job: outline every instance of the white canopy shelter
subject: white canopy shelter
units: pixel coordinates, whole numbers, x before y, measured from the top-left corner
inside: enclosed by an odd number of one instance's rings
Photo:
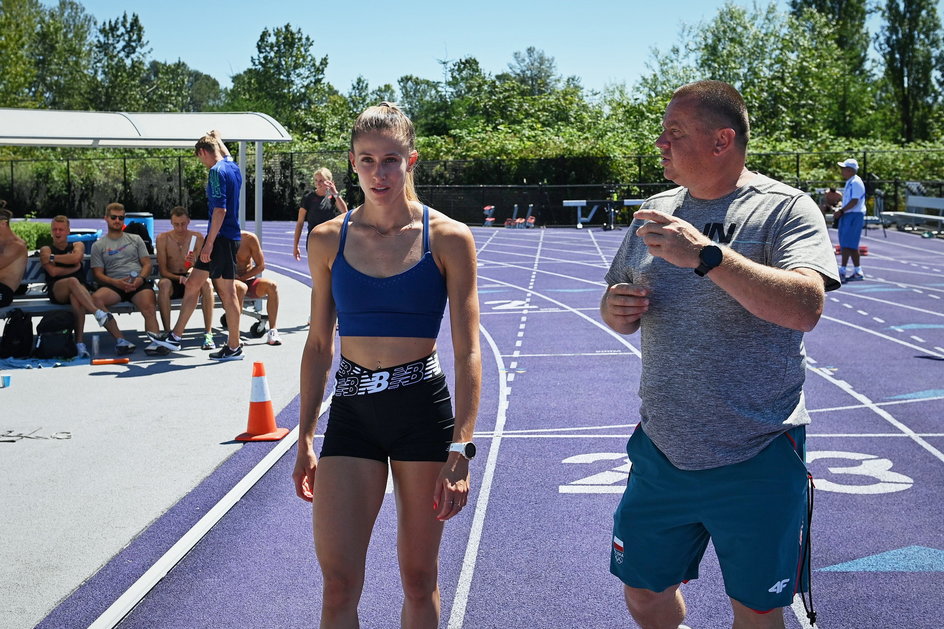
[[[218,129],[226,142],[239,142],[239,163],[244,182],[240,197],[240,224],[245,225],[246,144],[255,142],[256,195],[256,234],[260,234],[262,216],[263,142],[291,142],[291,137],[281,124],[266,114],[249,112],[154,113],[98,112],[0,108],[0,145],[71,147],[158,148],[176,148],[193,149],[195,141],[212,129]]]

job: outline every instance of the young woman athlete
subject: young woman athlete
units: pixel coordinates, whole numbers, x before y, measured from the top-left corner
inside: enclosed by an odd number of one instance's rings
[[[324,166],[315,170],[313,177],[313,183],[315,188],[304,195],[299,206],[293,241],[293,254],[296,260],[301,260],[299,245],[304,227],[307,220],[307,228],[305,241],[307,250],[308,236],[313,228],[317,225],[332,219],[338,213],[347,211],[347,206],[334,183],[331,171]]]
[[[479,399],[481,371],[475,245],[469,228],[418,202],[412,181],[417,159],[412,122],[395,106],[384,102],[361,113],[352,132],[350,159],[365,197],[363,205],[318,226],[309,234],[309,264],[312,280],[311,323],[301,362],[300,436],[293,478],[298,496],[313,503],[314,544],[324,583],[320,627],[358,627],[357,606],[363,586],[368,542],[385,493],[388,465],[392,471],[398,523],[397,547],[404,598],[400,625],[413,628],[437,627],[439,621],[438,552],[445,521],[460,513],[469,499],[469,460],[474,454],[472,439]],[[332,362],[336,321],[342,352],[320,459],[313,446],[318,415]],[[455,413],[436,352],[436,340],[447,300],[454,355]]]

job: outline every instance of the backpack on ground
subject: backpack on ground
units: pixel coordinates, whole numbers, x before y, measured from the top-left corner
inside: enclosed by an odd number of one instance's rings
[[[60,310],[44,315],[37,327],[37,336],[32,352],[32,357],[41,359],[50,358],[74,358],[77,354],[77,347],[73,338],[74,316],[71,311]]]
[[[31,317],[18,308],[9,311],[0,341],[0,358],[25,358],[29,356],[32,348],[33,340],[33,331]]]

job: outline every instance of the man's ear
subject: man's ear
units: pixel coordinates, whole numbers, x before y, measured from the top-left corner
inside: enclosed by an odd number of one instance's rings
[[[723,128],[716,131],[714,148],[713,151],[716,155],[720,155],[728,151],[734,146],[736,133],[732,128]]]

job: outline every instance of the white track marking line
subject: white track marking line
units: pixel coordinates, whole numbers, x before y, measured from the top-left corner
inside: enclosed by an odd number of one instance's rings
[[[857,400],[880,417],[899,430],[942,462],[944,462],[944,453],[933,446],[909,427],[896,419],[884,409],[880,407],[865,395],[854,390],[850,384],[842,380],[835,378],[825,370],[808,364],[807,369],[823,378]]]
[[[88,629],[111,629],[118,625],[134,608],[200,541],[253,486],[260,480],[291,447],[297,443],[298,435],[297,426],[285,437],[241,480],[111,605],[90,625]],[[322,403],[319,416],[327,410],[330,404],[330,398]]]
[[[508,408],[510,391],[505,379],[498,377],[499,399],[494,433],[490,443],[488,455],[476,503],[468,541],[451,609],[448,625],[449,629],[460,629],[463,625],[483,531],[488,504],[497,466],[497,462]],[[485,328],[480,325],[480,330],[491,350],[500,374],[504,369],[504,364],[497,346],[494,340]]]
[[[599,255],[608,269],[612,260],[605,255],[600,247],[599,243],[595,237],[592,231],[588,232],[591,239]]]
[[[628,348],[634,356],[641,357],[640,351],[622,336],[617,333],[601,322],[597,321],[580,311],[541,293],[531,290],[506,282],[490,278],[480,276],[481,279],[499,284],[523,291],[541,298],[560,307],[566,311],[570,312],[584,319],[616,339],[623,345]],[[520,346],[520,340],[515,346]]]
[[[559,277],[600,287],[601,291],[601,295],[606,286],[604,282],[596,280],[589,280],[587,279],[544,270],[539,270],[538,273]],[[494,262],[491,264],[495,265],[510,268],[526,270],[533,270],[529,267],[510,263]],[[508,284],[503,282],[504,285],[510,285]],[[514,286],[517,288],[522,288],[518,286]]]
[[[795,595],[791,608],[796,616],[797,619],[803,629],[816,629],[809,623],[803,601],[800,595]],[[817,619],[818,622],[816,626],[822,629],[822,623],[818,617]]]
[[[892,342],[900,344],[925,354],[938,358],[944,359],[944,352],[940,353],[895,338],[848,322],[843,320],[823,315],[822,318],[843,325],[848,326],[863,332],[874,335]]]

